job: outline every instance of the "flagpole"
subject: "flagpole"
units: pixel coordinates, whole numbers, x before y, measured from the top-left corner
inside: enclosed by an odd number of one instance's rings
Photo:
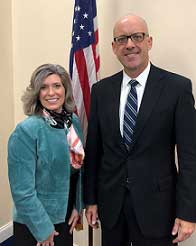
[[[93,230],[91,226],[88,226],[88,242],[89,242],[88,246],[93,246]]]

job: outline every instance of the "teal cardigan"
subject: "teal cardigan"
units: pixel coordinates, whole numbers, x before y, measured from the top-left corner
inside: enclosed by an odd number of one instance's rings
[[[10,137],[8,144],[8,169],[9,179],[14,205],[13,220],[26,225],[29,229],[37,241],[44,241],[54,230],[54,225],[65,221],[67,209],[70,186],[70,177],[72,170],[70,163],[69,150],[65,130],[51,127],[41,116],[31,116],[18,124],[16,128]],[[82,170],[80,170],[79,178],[77,183],[76,196],[76,201],[75,208],[79,211],[83,208],[82,196]],[[73,125],[80,138],[82,138],[81,130],[78,118],[73,114]]]

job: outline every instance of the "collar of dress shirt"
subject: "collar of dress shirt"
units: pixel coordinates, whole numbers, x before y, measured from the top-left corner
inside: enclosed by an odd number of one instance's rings
[[[147,66],[144,70],[138,77],[134,78],[129,77],[125,72],[123,69],[123,78],[122,87],[126,87],[130,81],[130,80],[134,79],[138,81],[139,84],[136,86],[140,86],[139,85],[143,87],[144,89],[146,84],[146,83],[150,70],[150,65],[151,67],[150,61]]]

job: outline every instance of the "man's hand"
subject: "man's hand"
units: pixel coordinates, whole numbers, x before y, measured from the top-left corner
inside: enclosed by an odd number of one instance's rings
[[[86,207],[86,209],[85,213],[87,221],[90,226],[95,229],[99,227],[98,219],[97,206],[98,205],[90,205]]]
[[[176,218],[175,221],[172,231],[172,235],[174,236],[177,235],[177,236],[173,241],[173,243],[176,243],[181,242],[185,240],[190,237],[195,230],[195,223],[193,223],[179,219],[180,218]]]

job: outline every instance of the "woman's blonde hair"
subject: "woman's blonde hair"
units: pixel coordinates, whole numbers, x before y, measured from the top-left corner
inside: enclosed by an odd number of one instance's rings
[[[39,100],[39,96],[40,90],[43,84],[43,81],[49,76],[53,74],[54,74],[58,75],[61,79],[61,81],[65,89],[65,99],[64,106],[65,110],[69,112],[73,112],[75,109],[75,105],[72,92],[71,80],[68,73],[67,72],[63,67],[57,64],[44,64],[35,69],[35,70],[32,75],[30,81],[30,83],[23,95],[21,99],[23,103],[23,108],[25,115],[37,115],[41,114],[42,110],[42,106]]]

